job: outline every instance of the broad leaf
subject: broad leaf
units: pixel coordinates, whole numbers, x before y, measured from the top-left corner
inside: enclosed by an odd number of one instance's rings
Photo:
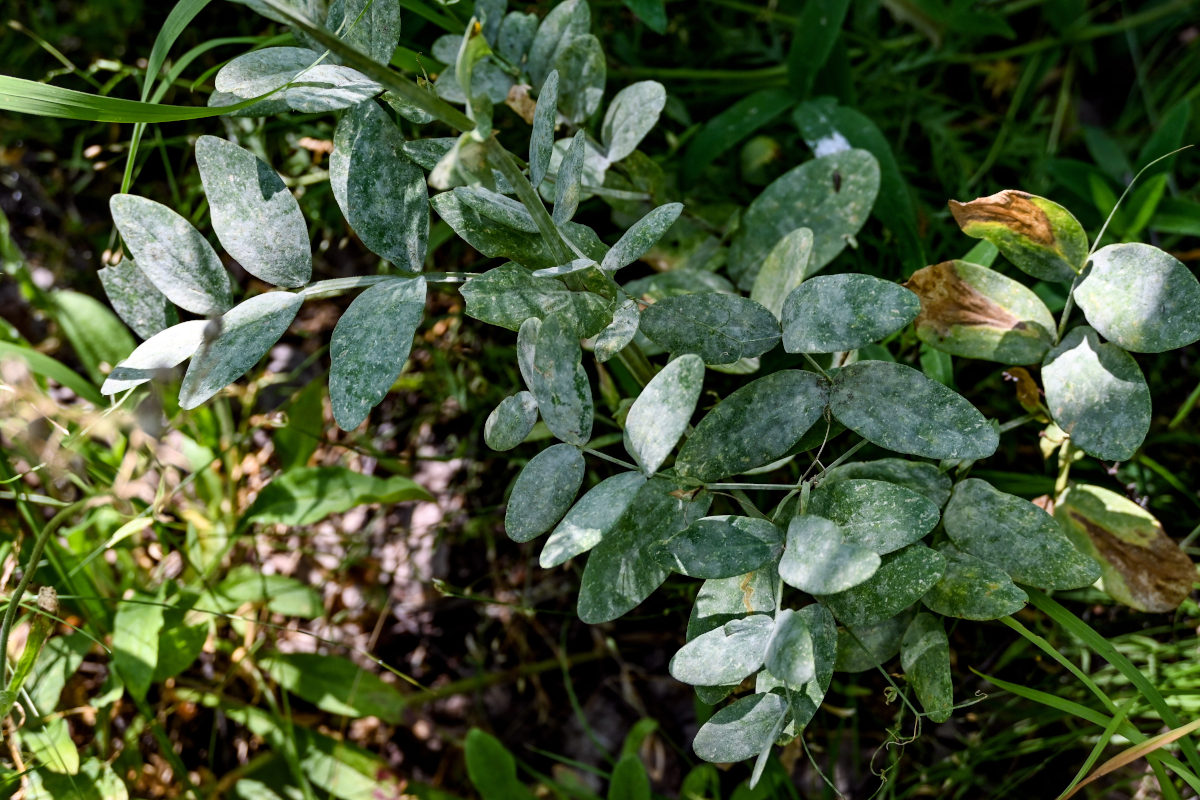
[[[112,663],[130,693],[139,700],[144,700],[151,684],[158,659],[159,636],[163,625],[163,606],[156,600],[143,596],[137,596],[118,606],[113,622],[112,653]]]
[[[949,477],[932,464],[895,458],[886,458],[865,462],[854,462],[836,467],[828,472],[821,482],[821,488],[828,488],[838,481],[861,479],[883,481],[905,487],[922,495],[940,509],[949,499],[953,485]]]
[[[914,689],[929,719],[936,723],[945,722],[953,711],[953,690],[950,666],[950,656],[948,639],[941,621],[933,615],[919,612],[904,635],[901,645],[901,664],[907,679]]]
[[[355,429],[385,396],[400,374],[408,357],[415,332],[423,316],[426,292],[425,279],[417,277],[384,281],[365,290],[352,302],[337,323],[330,341],[331,370],[329,376],[330,399],[334,418],[339,427],[347,431]]]
[[[631,343],[638,331],[640,320],[640,312],[636,302],[632,300],[625,300],[614,310],[611,323],[596,335],[594,346],[594,354],[597,361],[602,363],[606,362]]]
[[[545,543],[539,559],[540,566],[547,569],[563,563],[570,559],[595,547],[616,524],[647,480],[641,473],[631,471],[612,476],[602,481],[586,493],[566,514],[553,531]]]
[[[813,248],[807,272],[811,275],[821,270],[837,256],[866,221],[879,189],[880,172],[877,160],[865,150],[847,150],[806,162],[784,174],[765,189],[746,210],[731,245],[728,270],[742,289],[750,290],[767,256],[781,238],[797,228],[806,227],[813,232]]]
[[[597,110],[602,99],[606,77],[606,63],[602,46],[597,38],[591,34],[573,37],[564,47],[557,51],[552,66],[560,74],[560,96],[558,105],[561,113],[574,124],[580,125]]]
[[[662,84],[648,80],[630,84],[617,93],[608,106],[601,129],[601,140],[606,149],[606,158],[611,162],[620,161],[634,151],[643,138],[653,129],[666,103],[666,91]]]
[[[924,496],[910,489],[886,481],[863,479],[845,479],[829,484],[824,484],[813,493],[807,512],[833,521],[839,525],[846,541],[865,547],[881,555],[894,551],[922,538],[936,526],[940,517],[938,507]]]
[[[484,430],[485,443],[494,450],[502,451],[511,449],[522,443],[533,429],[538,417],[538,407],[533,395],[526,390],[507,397],[501,401],[486,419]]]
[[[798,736],[820,708],[831,682],[835,666],[839,635],[833,615],[820,603],[812,603],[796,612],[810,632],[813,648],[814,677],[797,690],[790,693],[791,707],[791,718],[782,733],[789,738]],[[783,679],[765,670],[759,673],[755,688],[756,692],[769,692],[787,695]]]
[[[957,224],[969,236],[984,239],[992,243],[1016,266],[1033,277],[1049,281],[1070,282],[1083,269],[1088,253],[1087,237],[1078,221],[1065,208],[1047,199],[1016,190],[1005,190],[996,194],[963,203],[951,200],[949,206]]]
[[[141,344],[125,359],[115,366],[101,387],[101,394],[111,395],[144,383],[181,363],[197,352],[204,343],[205,331],[210,324],[207,320],[190,320],[173,326],[151,337]]]
[[[137,264],[159,291],[181,308],[202,315],[221,314],[233,306],[231,279],[210,244],[186,219],[162,204],[136,195],[118,194],[110,197],[110,208],[116,227]]]
[[[1163,613],[1173,611],[1188,597],[1197,579],[1196,568],[1189,556],[1165,533],[1161,524],[1150,512],[1123,496],[1098,486],[1083,484],[1071,486],[1055,503],[1054,516],[1078,547],[1097,561],[1101,569],[1103,590],[1119,602],[1141,611]]]
[[[860,361],[843,368],[835,376],[829,402],[832,413],[842,424],[875,444],[893,451],[931,458],[976,459],[986,458],[996,450],[999,440],[996,430],[973,405],[952,390],[901,364],[879,361]]]
[[[768,614],[754,614],[741,619],[733,620],[716,629],[692,639],[672,657],[669,669],[675,679],[688,684],[704,686],[737,683],[763,666],[768,642],[774,629],[774,619]]]
[[[338,34],[343,41],[381,64],[389,64],[399,40],[401,23],[401,3],[397,0],[331,0],[325,27]]]
[[[790,609],[783,609],[776,614],[774,627],[767,645],[765,664],[768,671],[793,689],[798,689],[805,683],[814,679],[816,668],[813,637],[807,623],[802,615]]]
[[[626,449],[648,477],[656,472],[673,449],[689,423],[702,389],[705,367],[701,359],[694,355],[685,355],[668,364],[647,384],[629,409],[623,434]]]
[[[783,550],[783,534],[771,521],[750,517],[725,515],[701,518],[665,542],[664,560],[672,569],[690,577],[705,578],[726,578],[744,574],[765,567],[778,559]]]
[[[1039,362],[1055,340],[1055,322],[1042,300],[1023,284],[985,267],[956,259],[923,268],[912,275],[906,286],[920,297],[921,311],[915,322],[919,339],[944,352],[964,357],[984,359],[1007,364],[1030,364]]]
[[[920,599],[940,578],[944,571],[945,560],[941,554],[917,542],[883,557],[880,567],[870,578],[851,589],[822,597],[821,601],[843,624],[854,627],[876,624],[894,616]]]
[[[788,295],[782,310],[783,341],[785,350],[795,353],[826,353],[853,350],[878,341],[904,327],[916,317],[921,308],[920,302],[912,292],[896,284],[863,274],[845,274],[832,276],[819,276],[805,281]]]
[[[874,624],[849,628],[838,634],[835,670],[845,672],[859,672],[874,669],[885,664],[899,653],[902,638],[914,615],[910,609],[898,615]]]
[[[428,195],[424,172],[403,153],[404,141],[400,131],[376,102],[368,101],[353,105],[340,120],[334,135],[334,150],[330,157],[330,180],[336,200],[351,227],[369,249],[403,269],[414,272],[421,270],[425,259],[429,229]]]
[[[265,607],[272,613],[309,619],[321,616],[324,612],[321,595],[311,586],[290,577],[276,574],[266,575],[253,565],[243,564],[230,569],[224,579],[212,589],[211,600],[206,599],[215,609],[224,613],[232,613],[247,603]]]
[[[212,397],[223,388],[239,378],[257,363],[280,338],[294,319],[304,299],[298,294],[281,291],[261,294],[244,301],[223,315],[220,320],[220,332],[217,338],[207,343],[193,356],[180,388],[179,402],[182,409],[195,408]]]
[[[473,785],[477,787],[483,800],[533,800],[533,796],[518,779],[515,759],[499,740],[477,728],[471,728],[467,733],[464,749],[468,775]]]
[[[1171,255],[1154,246],[1140,243],[1106,245],[1092,256],[1091,266],[1076,289],[1074,296],[1090,325],[1106,339],[1130,351],[1156,353],[1176,349],[1200,340],[1200,283],[1188,267]]]
[[[132,258],[126,258],[116,265],[103,268],[97,273],[111,305],[121,319],[142,339],[147,339],[178,322],[175,309]]]
[[[535,89],[540,91],[554,68],[553,61],[557,51],[563,48],[575,37],[588,34],[591,24],[590,8],[586,0],[566,0],[550,10],[541,21],[529,50],[526,68]]]
[[[1027,500],[1001,492],[981,479],[968,479],[958,484],[943,514],[943,525],[947,534],[959,549],[1005,570],[1015,581],[1046,589],[1071,589],[1089,585],[1100,576],[1100,570],[1093,560],[1077,550],[1050,515]]]
[[[307,48],[287,47],[269,47],[239,56],[226,64],[218,72],[214,80],[216,90],[208,104],[221,106],[256,97],[287,86],[262,102],[253,105],[241,113],[273,114],[288,108],[304,112],[324,112],[345,108],[364,101],[381,92],[382,86],[355,70],[338,64],[321,63],[321,54]]]
[[[656,207],[632,225],[609,251],[601,264],[601,269],[611,274],[641,258],[650,248],[654,246],[679,217],[683,209],[683,203],[670,203]]]
[[[123,323],[104,302],[94,297],[68,289],[58,289],[49,294],[51,303],[48,310],[57,323],[62,334],[94,383],[100,383],[109,369],[131,355],[135,348],[134,338]]]
[[[658,562],[657,554],[666,540],[705,514],[712,498],[703,490],[693,495],[683,494],[684,487],[665,478],[654,477],[642,487],[613,527],[590,553],[581,581],[578,609],[579,619],[590,624],[611,621],[628,612],[645,600],[668,576],[669,570]]]
[[[341,466],[295,468],[279,475],[263,488],[239,521],[238,529],[243,530],[250,524],[281,524],[295,527],[313,524],[333,514],[347,511],[358,506],[373,503],[392,504],[413,500],[432,501],[432,496],[411,479],[403,476],[381,477],[362,474]]]
[[[760,355],[774,347],[780,338],[779,324],[769,311],[753,301],[736,295],[702,293],[663,298],[642,311],[640,330],[650,339],[675,354],[692,353],[699,354],[706,364],[729,364],[742,358]]]
[[[766,693],[747,696],[739,699],[714,714],[698,731],[693,742],[693,749],[700,758],[713,763],[731,763],[757,756],[763,749],[771,746],[788,711],[787,701],[778,694]]]
[[[785,301],[808,275],[813,245],[813,232],[807,228],[799,228],[782,237],[770,251],[754,281],[749,297],[767,308],[777,319],[781,319]]]
[[[259,660],[259,664],[284,689],[330,713],[351,718],[376,717],[390,724],[399,724],[406,705],[404,696],[393,686],[348,659],[336,656],[313,653],[296,652],[292,653],[278,653]]]
[[[591,292],[570,290],[557,278],[536,276],[520,265],[509,262],[470,280],[459,289],[466,303],[466,313],[474,318],[515,331],[530,317],[545,319],[551,312],[561,315],[568,321],[575,335],[581,337],[595,335],[610,323],[614,305],[612,300]]]
[[[200,136],[195,147],[197,164],[209,204],[212,224],[218,238],[228,253],[251,274],[273,285],[295,288],[305,285],[311,277],[312,261],[307,227],[298,203],[276,172],[254,154],[229,141],[211,136]]]
[[[515,541],[526,542],[547,531],[559,521],[570,507],[584,478],[585,468],[584,458],[577,447],[560,443],[543,450],[523,467],[513,486],[505,514],[505,532]]]
[[[546,79],[540,91],[535,109],[530,141],[529,156],[530,175],[531,183],[535,189],[540,185],[548,170],[554,146],[554,132],[556,125],[559,76],[556,71],[552,71]]]
[[[686,631],[686,639],[690,641],[698,636],[721,627],[729,621],[742,618],[748,614],[764,612],[771,613],[776,610],[775,599],[778,580],[775,569],[761,569],[747,574],[723,579],[711,579],[704,581],[698,593],[690,615]],[[736,685],[695,687],[697,696],[703,703],[714,704],[726,697]]]
[[[1042,376],[1047,406],[1058,426],[1070,436],[1072,444],[1091,455],[1105,460],[1120,461],[1132,458],[1148,433],[1151,417],[1151,399],[1149,389],[1138,365],[1130,355],[1115,344],[1101,344],[1095,330],[1081,325],[1068,333],[1059,345],[1049,352],[1043,365]]]
[[[578,340],[569,320],[559,313],[550,313],[544,320],[537,335],[531,367],[529,388],[537,401],[543,420],[554,435],[571,445],[584,446],[590,438],[593,421],[593,404],[590,383],[581,361],[582,351]]]
[[[680,450],[675,466],[679,475],[705,481],[713,481],[770,463],[784,456],[821,417],[828,399],[828,383],[817,374],[796,370],[782,370],[752,381],[729,395],[701,420]]]
[[[1007,573],[998,566],[960,550],[947,542],[937,548],[946,559],[946,568],[941,580],[922,597],[923,604],[933,611],[948,617],[977,620],[990,620],[1013,614],[1023,608],[1027,600],[1025,592],[1015,586]]]
[[[788,527],[786,548],[778,566],[779,575],[786,584],[812,594],[833,594],[861,584],[875,574],[881,563],[880,556],[870,549],[848,541],[840,527],[830,520],[809,513],[792,519]]]

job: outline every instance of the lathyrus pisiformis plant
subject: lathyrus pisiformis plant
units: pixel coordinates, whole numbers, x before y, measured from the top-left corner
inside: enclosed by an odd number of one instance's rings
[[[385,66],[396,46],[401,14],[398,0],[338,0],[318,25],[310,11],[276,0],[246,3],[291,28],[301,47],[268,47],[234,59],[219,71],[211,103],[249,116],[297,111],[339,113],[329,173],[335,199],[362,243],[395,267],[386,275],[312,282],[308,232],[296,201],[273,168],[232,141],[204,135],[195,148],[216,239],[251,275],[280,288],[235,302],[235,288],[207,238],[171,209],[145,197],[117,195],[111,209],[129,257],[102,273],[113,306],[146,341],[107,378],[105,393],[128,390],[189,359],[179,406],[196,408],[259,362],[308,299],[359,291],[331,335],[329,389],[335,421],[344,429],[359,427],[401,373],[430,287],[461,291],[468,316],[515,331],[523,388],[499,404],[486,421],[485,440],[500,451],[524,442],[540,419],[557,440],[526,463],[513,485],[504,526],[521,543],[549,533],[539,561],[546,569],[587,554],[578,601],[579,618],[593,625],[616,620],[640,604],[674,571],[703,581],[671,672],[711,705],[736,695],[699,729],[694,752],[714,763],[756,758],[756,779],[774,745],[798,737],[821,705],[834,673],[879,667],[897,656],[925,718],[946,721],[955,707],[945,618],[988,620],[1013,614],[1041,590],[1073,589],[1100,581],[1114,599],[1145,611],[1173,609],[1192,586],[1193,565],[1147,511],[1101,487],[1067,484],[1067,471],[1079,452],[1104,460],[1129,459],[1148,433],[1151,393],[1129,352],[1161,352],[1200,339],[1200,284],[1177,259],[1145,243],[1093,246],[1069,211],[1045,199],[1013,190],[951,207],[965,234],[986,240],[1030,278],[1070,285],[1068,303],[1057,321],[1033,290],[985,265],[953,260],[922,269],[904,286],[862,274],[819,275],[847,247],[870,214],[880,187],[880,165],[868,151],[842,146],[787,171],[746,208],[723,256],[725,273],[688,268],[623,283],[621,270],[642,257],[681,218],[682,204],[662,200],[655,165],[635,148],[656,124],[667,95],[653,80],[628,85],[604,106],[605,60],[585,0],[564,1],[542,19],[481,0],[465,34],[433,42],[434,56],[450,65],[430,87],[410,82]],[[1029,415],[1002,425],[915,368],[879,358],[879,342],[914,323],[920,339],[949,354],[1013,365],[1040,365],[1045,398],[1030,375],[1023,386]],[[1001,435],[1038,418],[1050,423],[1063,468],[1052,512],[970,476],[971,465],[994,454]],[[473,248],[503,262],[480,274],[424,273],[431,208]],[[596,433],[592,382],[614,358],[641,386],[617,432]],[[642,214],[611,246],[573,217],[581,201],[594,195]],[[493,113],[505,102],[532,125],[527,158],[519,160],[492,135]],[[744,383],[692,423],[710,369],[743,377]],[[764,375],[759,357],[778,347],[803,357]],[[580,497],[588,457],[616,468]],[[460,131],[456,138],[410,137],[435,123]],[[851,460],[867,444],[897,455],[869,461]],[[828,442],[844,430],[854,441],[827,459]],[[791,476],[783,483],[752,482],[766,473]],[[1088,323],[1070,327],[1073,304]]]

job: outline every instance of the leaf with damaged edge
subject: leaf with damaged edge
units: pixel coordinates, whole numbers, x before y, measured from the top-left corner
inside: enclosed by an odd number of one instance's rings
[[[505,532],[516,542],[526,542],[551,529],[571,506],[585,475],[585,462],[578,448],[572,445],[560,443],[551,446],[539,453],[524,466],[514,483],[505,514]]]
[[[196,353],[204,342],[204,331],[210,323],[206,320],[190,320],[175,325],[151,337],[141,344],[126,358],[115,366],[101,387],[101,394],[110,395],[123,391],[151,380],[163,370],[167,370],[178,365]]]
[[[598,362],[605,363],[628,345],[636,336],[640,321],[640,313],[637,303],[632,300],[625,300],[615,310],[610,324],[597,334],[594,344],[594,355]]]
[[[943,515],[943,526],[949,537],[959,549],[1002,568],[1017,582],[1047,589],[1071,589],[1089,585],[1100,576],[1099,568],[1092,559],[1077,550],[1050,515],[1025,499],[1001,492],[983,480],[972,478],[958,483]]]
[[[954,219],[965,234],[991,242],[1016,266],[1033,277],[1049,281],[1070,282],[1083,268],[1088,255],[1087,237],[1078,221],[1062,206],[1044,198],[1015,190],[1006,190],[964,203],[952,200],[948,204]]]
[[[741,619],[732,620],[721,627],[696,637],[685,644],[670,660],[669,671],[675,679],[687,684],[704,686],[736,683],[757,671],[764,663],[767,645],[774,627],[774,620],[769,614],[754,614]]]

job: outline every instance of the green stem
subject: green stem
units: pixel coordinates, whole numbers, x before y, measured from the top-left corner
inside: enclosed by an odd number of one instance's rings
[[[452,284],[463,283],[477,275],[473,273],[441,272],[429,273],[412,273],[405,272],[397,274],[362,276],[324,280],[311,284],[295,293],[307,299],[322,299],[342,295],[355,290],[367,288],[388,281],[405,278],[424,277],[427,283],[439,283]]]
[[[1036,419],[1041,412],[1033,412],[1014,419],[999,426],[999,432],[1002,434],[1007,432]]]
[[[804,357],[811,367],[828,380],[832,381],[832,378],[826,370],[820,366],[820,364],[809,354],[805,352]]]
[[[746,483],[730,482],[732,483],[706,483],[705,488],[709,490],[722,490],[726,491],[739,490],[768,490],[791,491],[796,489],[794,484],[747,483]]]
[[[861,439],[825,468],[815,477],[809,482],[813,484],[818,484],[829,472],[842,464],[864,446],[869,442],[865,439]]]
[[[582,451],[593,456],[630,470],[637,471],[640,469],[638,466],[591,448],[583,447]]]
[[[541,235],[551,247],[558,263],[566,263],[572,260],[575,256],[563,241],[557,226],[543,204],[539,196],[511,155],[494,136],[489,136],[485,143],[491,164],[500,171],[503,176],[514,189],[520,201],[530,212]]]

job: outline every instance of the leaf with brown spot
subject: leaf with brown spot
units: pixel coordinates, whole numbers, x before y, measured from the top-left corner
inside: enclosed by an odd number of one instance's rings
[[[1196,569],[1190,558],[1164,531],[1158,520],[1146,510],[1119,494],[1094,485],[1076,485],[1068,489],[1055,504],[1054,515],[1062,527],[1082,549],[1089,552],[1100,564],[1104,590],[1117,601],[1141,611],[1169,612],[1178,607],[1191,591],[1196,579]]]
[[[1024,410],[1029,413],[1034,413],[1041,409],[1041,402],[1042,392],[1036,381],[1027,370],[1022,367],[1015,367],[1007,370],[1003,373],[1005,378],[1014,382],[1018,401]]]
[[[1005,190],[998,193],[963,203],[951,199],[949,207],[958,225],[968,236],[984,239],[995,245],[1014,265],[1035,278],[1069,283],[1084,268],[1088,251],[1087,237],[1078,221],[1064,207],[1044,198],[1017,190]]]
[[[1039,362],[1053,343],[1055,326],[1052,315],[1037,295],[1020,283],[986,267],[960,260],[953,260],[926,267],[914,273],[905,286],[920,297],[921,311],[915,321],[918,338],[936,348],[954,355],[990,360],[1008,364],[1029,364]]]

